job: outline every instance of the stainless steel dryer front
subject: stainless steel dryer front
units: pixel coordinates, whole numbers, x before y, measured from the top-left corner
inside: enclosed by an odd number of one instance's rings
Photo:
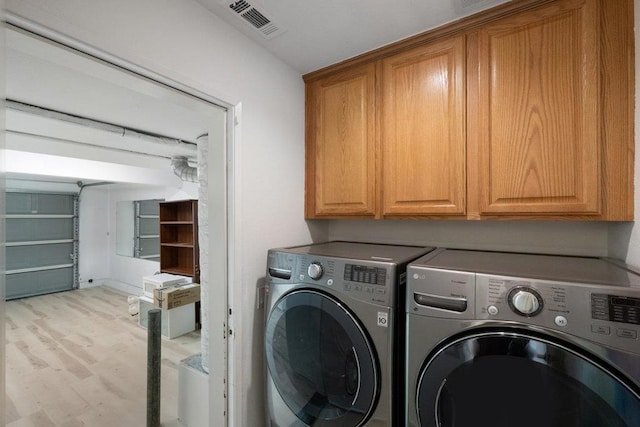
[[[427,427],[513,427],[639,427],[640,421],[640,277],[621,264],[605,259],[439,249],[414,262],[408,267],[407,336],[407,425]]]
[[[267,368],[266,399],[267,425],[280,427],[301,426],[353,427],[360,426],[386,426],[399,425],[402,412],[400,378],[403,358],[398,355],[402,348],[403,311],[400,300],[404,294],[406,264],[434,248],[380,245],[344,242],[329,242],[314,245],[270,250],[268,254],[267,277],[267,315],[265,333],[265,352]]]

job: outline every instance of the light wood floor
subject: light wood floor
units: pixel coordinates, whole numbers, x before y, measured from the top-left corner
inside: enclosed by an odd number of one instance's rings
[[[6,302],[6,330],[7,410],[7,427],[48,426],[135,427],[146,425],[146,354],[147,330],[138,326],[137,317],[128,314],[127,295],[106,287],[96,287]],[[164,426],[179,426],[177,419],[177,378],[179,361],[200,351],[200,336],[198,331],[171,340],[162,338],[161,397],[161,421]]]

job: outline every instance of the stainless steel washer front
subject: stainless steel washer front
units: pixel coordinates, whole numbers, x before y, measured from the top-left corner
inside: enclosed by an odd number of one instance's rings
[[[331,242],[322,244],[269,251],[267,271],[268,294],[265,336],[265,354],[267,369],[267,426],[323,426],[332,427],[381,426],[400,425],[403,405],[398,399],[401,395],[402,359],[397,353],[403,349],[403,326],[401,304],[407,263],[428,252],[433,248],[379,245],[343,242]]]
[[[407,306],[407,425],[428,427],[507,426],[532,426],[567,427],[602,426],[631,427],[640,425],[640,347],[638,343],[640,328],[640,276],[605,259],[450,250],[437,250],[408,266]]]

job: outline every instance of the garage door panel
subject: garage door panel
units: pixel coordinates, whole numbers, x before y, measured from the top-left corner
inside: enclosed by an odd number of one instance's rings
[[[13,299],[73,289],[77,281],[77,227],[76,204],[77,194],[42,193],[15,191],[7,191],[6,196],[6,299]]]
[[[38,214],[73,214],[74,210],[74,196],[54,194],[35,194],[32,199],[34,211],[35,209]]]
[[[20,269],[44,266],[52,266],[72,263],[74,250],[72,241],[68,243],[22,246],[10,246],[6,248],[6,268],[8,271]]]
[[[73,218],[7,218],[6,223],[6,242],[22,242],[52,240],[61,240],[73,238],[74,229],[73,222]]]
[[[50,293],[73,289],[73,268],[69,267],[68,268],[31,272],[12,274],[8,274],[6,280],[6,287],[7,299],[13,299]]]

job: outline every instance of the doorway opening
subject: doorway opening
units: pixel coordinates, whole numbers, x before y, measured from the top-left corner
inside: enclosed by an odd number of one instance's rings
[[[15,108],[7,110],[6,148],[8,187],[20,188],[24,191],[49,191],[100,182],[105,184],[84,189],[79,198],[78,284],[79,289],[92,288],[98,280],[113,288],[133,294],[142,287],[142,276],[156,271],[152,260],[117,254],[117,202],[157,199],[200,199],[199,217],[207,227],[203,234],[215,244],[201,251],[203,289],[209,283],[216,283],[216,298],[212,300],[203,295],[202,305],[208,316],[202,332],[215,350],[203,356],[207,362],[226,373],[227,340],[225,331],[209,329],[207,324],[227,324],[228,286],[233,242],[231,228],[233,203],[233,144],[235,121],[238,113],[234,107],[207,95],[94,49],[10,14],[7,18],[7,99],[17,103],[103,123],[133,131],[116,136],[110,128],[94,129],[73,121],[37,114]],[[187,157],[187,166],[199,169],[198,182],[185,182],[171,170],[171,160]],[[227,413],[227,402],[211,399],[204,405],[216,416]],[[224,381],[208,384],[212,396],[226,396]],[[64,337],[48,335],[45,321],[41,326],[43,339],[53,345]],[[156,136],[159,141],[149,141],[138,134]],[[99,253],[87,256],[91,248],[100,248]]]

